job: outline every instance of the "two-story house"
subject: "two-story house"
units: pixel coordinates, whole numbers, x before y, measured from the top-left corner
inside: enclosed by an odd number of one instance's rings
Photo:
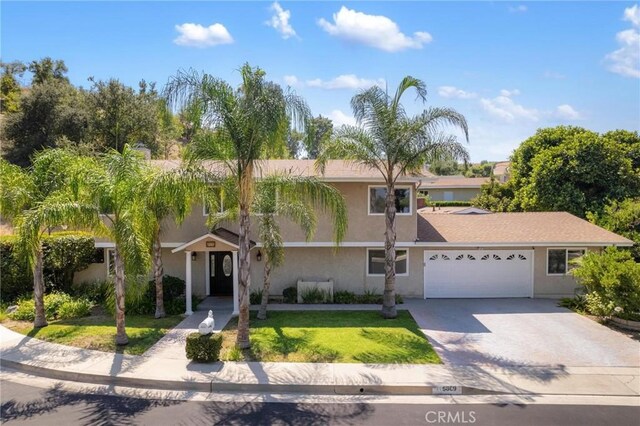
[[[397,198],[396,291],[406,297],[435,298],[502,297],[559,297],[573,295],[576,284],[569,272],[572,267],[570,261],[588,250],[598,250],[608,245],[631,246],[633,242],[564,212],[514,213],[489,213],[473,208],[447,214],[417,211],[417,191],[426,176],[405,176],[398,180],[396,194]],[[267,160],[260,165],[258,178],[277,171],[307,176],[316,176],[340,189],[347,203],[349,224],[344,241],[337,248],[332,240],[333,228],[328,218],[319,213],[317,230],[312,241],[305,241],[304,234],[296,225],[282,221],[285,262],[272,273],[272,295],[281,294],[284,288],[296,285],[298,279],[316,281],[334,280],[334,290],[348,290],[359,294],[371,290],[382,294],[384,279],[384,201],[386,190],[378,171],[339,160],[329,161],[323,175],[318,175],[312,160]],[[236,223],[228,223],[213,230],[206,227],[207,211],[196,205],[180,227],[168,219],[162,229],[164,273],[183,278],[187,283],[187,294],[233,296],[237,311],[238,227]],[[75,281],[82,282],[103,279],[112,272],[112,241],[96,241],[96,247],[105,251],[104,262],[92,264],[89,268],[76,274]],[[253,221],[251,235],[255,243],[251,250],[251,288],[258,289],[262,286],[263,270],[261,247]],[[177,162],[153,161],[157,166],[165,168],[179,167]]]

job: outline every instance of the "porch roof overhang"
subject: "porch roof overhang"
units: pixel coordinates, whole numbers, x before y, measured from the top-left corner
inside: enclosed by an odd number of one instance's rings
[[[203,235],[179,246],[172,250],[172,253],[176,253],[182,251],[234,251],[238,250],[239,244],[239,235],[224,228],[218,228],[209,233]],[[250,241],[250,248],[253,248],[257,244],[253,241]]]

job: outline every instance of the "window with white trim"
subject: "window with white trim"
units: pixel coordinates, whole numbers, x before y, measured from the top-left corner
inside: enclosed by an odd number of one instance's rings
[[[384,214],[387,190],[385,186],[369,186],[369,214],[373,215],[380,214]],[[412,206],[411,197],[411,187],[395,187],[396,203],[396,213],[399,215],[410,215]]]
[[[385,275],[385,249],[367,249],[367,275]],[[396,249],[396,275],[408,275],[408,251],[405,249]]]
[[[576,266],[572,261],[584,255],[586,250],[582,249],[554,249],[547,249],[547,275],[564,275],[576,267]]]

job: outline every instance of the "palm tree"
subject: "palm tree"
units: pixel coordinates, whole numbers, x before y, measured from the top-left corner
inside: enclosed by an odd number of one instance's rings
[[[162,222],[172,216],[179,225],[189,213],[193,201],[203,194],[203,180],[198,175],[187,169],[169,170],[152,169],[146,177],[143,186],[144,194],[142,198],[152,223],[147,227],[151,232],[149,238],[152,243],[152,260],[153,274],[156,292],[156,303],[155,318],[161,318],[166,316],[163,300],[163,269],[161,240]]]
[[[128,339],[125,328],[125,278],[131,282],[137,279],[146,278],[150,264],[150,228],[155,224],[142,199],[147,193],[144,189],[145,179],[150,173],[149,167],[142,156],[126,143],[121,153],[113,149],[102,155],[86,173],[91,192],[92,203],[97,208],[106,224],[105,234],[114,244],[115,281],[116,345],[127,345]]]
[[[312,238],[316,228],[316,210],[324,211],[330,215],[334,229],[334,241],[338,244],[343,240],[347,225],[347,215],[346,204],[342,195],[336,188],[314,178],[286,175],[272,175],[258,182],[253,208],[257,221],[259,236],[262,246],[264,261],[264,274],[261,304],[257,319],[266,319],[272,269],[281,265],[284,260],[284,248],[278,219],[288,219],[292,222],[298,224],[304,232],[308,242]]]
[[[344,126],[336,131],[331,141],[326,144],[317,161],[318,169],[323,170],[328,158],[343,158],[379,171],[385,183],[386,193],[384,213],[385,217],[385,278],[382,317],[394,319],[397,315],[395,303],[396,220],[396,201],[395,186],[399,177],[420,172],[426,162],[441,158],[468,159],[468,155],[464,147],[458,142],[456,137],[443,131],[444,125],[450,125],[460,128],[468,142],[468,129],[465,117],[452,109],[432,107],[415,116],[409,116],[401,103],[401,98],[407,90],[412,88],[416,90],[418,99],[425,103],[427,92],[425,83],[410,76],[405,76],[392,96],[377,86],[361,91],[352,98],[351,105],[358,126]]]
[[[203,125],[210,130],[207,137],[195,138],[187,149],[187,156],[197,160],[223,160],[227,174],[234,179],[238,196],[239,226],[239,310],[237,348],[244,349],[250,347],[249,331],[250,247],[250,210],[253,203],[255,186],[254,173],[257,161],[274,151],[282,149],[290,122],[301,128],[310,114],[307,105],[301,98],[290,92],[283,92],[279,85],[265,80],[265,72],[259,68],[253,68],[246,64],[239,71],[243,83],[235,90],[226,82],[207,74],[200,74],[194,71],[180,71],[168,81],[165,91],[169,103],[183,108],[192,105],[200,105]]]
[[[82,174],[74,173],[81,161],[73,152],[61,149],[43,150],[35,156],[30,172],[25,171],[0,159],[0,182],[2,189],[0,200],[0,215],[11,220],[17,228],[17,248],[25,257],[33,275],[35,314],[34,327],[39,328],[47,325],[44,306],[44,293],[43,254],[42,241],[44,233],[56,227],[66,225],[99,230],[99,221],[97,212],[91,205],[85,204],[79,201]]]

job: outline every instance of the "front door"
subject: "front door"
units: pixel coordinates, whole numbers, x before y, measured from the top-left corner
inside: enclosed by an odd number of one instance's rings
[[[232,252],[210,252],[209,256],[210,274],[210,294],[214,296],[233,296],[233,265]]]

